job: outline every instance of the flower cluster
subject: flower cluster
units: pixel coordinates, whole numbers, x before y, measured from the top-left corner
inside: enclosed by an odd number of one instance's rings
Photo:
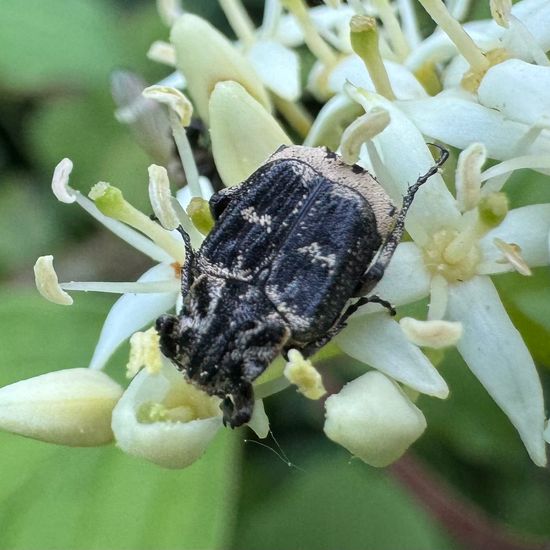
[[[119,111],[119,118],[136,125],[155,101],[164,104],[188,184],[172,197],[166,168],[154,165],[149,168],[149,197],[159,224],[130,205],[117,188],[100,181],[86,198],[68,185],[72,164],[67,158],[55,170],[52,187],[59,201],[78,204],[106,227],[157,263],[133,283],[58,282],[51,255],[39,258],[34,269],[39,292],[60,305],[73,303],[67,291],[88,290],[122,293],[106,319],[88,369],[70,369],[19,382],[0,390],[0,427],[25,435],[61,444],[96,445],[115,439],[121,450],[171,468],[185,467],[199,457],[222,426],[218,399],[194,389],[160,354],[155,330],[146,330],[161,313],[180,308],[180,272],[185,260],[184,246],[174,228],[182,225],[197,248],[212,225],[205,202],[213,192],[210,182],[199,174],[185,130],[194,109],[210,130],[213,159],[225,186],[242,183],[278,146],[295,142],[337,149],[346,163],[358,163],[373,173],[398,205],[409,186],[435,163],[426,139],[459,149],[455,174],[436,175],[419,191],[405,224],[411,240],[401,243],[376,293],[399,307],[430,296],[426,319],[392,319],[375,304],[360,308],[336,341],[341,350],[372,368],[326,400],[325,434],[371,465],[384,466],[396,460],[426,429],[426,420],[414,401],[419,392],[444,400],[450,390],[422,348],[456,347],[471,370],[513,423],[535,465],[546,465],[545,439],[550,442],[550,428],[546,428],[542,389],[534,363],[519,332],[514,328],[490,277],[510,270],[529,277],[532,267],[549,265],[550,204],[535,204],[511,210],[502,188],[513,171],[526,168],[549,174],[550,63],[545,53],[550,49],[550,5],[546,0],[491,1],[493,19],[460,25],[460,1],[452,14],[440,0],[419,0],[438,26],[432,36],[422,39],[412,0],[331,2],[309,9],[303,0],[266,0],[262,25],[256,29],[239,0],[219,0],[238,39],[234,44],[206,21],[181,9],[177,3],[158,1],[162,18],[171,27],[170,42],[154,42],[148,56],[176,68],[176,72]],[[277,360],[255,383],[256,404],[250,427],[262,438],[270,431],[261,399],[292,384],[307,398],[317,399],[326,393],[317,370],[294,349],[286,366]],[[125,392],[101,371],[119,345],[131,337],[130,383]],[[299,47],[305,44],[316,59],[302,90]],[[314,121],[302,102],[302,96],[312,96],[323,105]],[[178,90],[186,89],[193,104]],[[487,159],[497,161],[484,170]]]

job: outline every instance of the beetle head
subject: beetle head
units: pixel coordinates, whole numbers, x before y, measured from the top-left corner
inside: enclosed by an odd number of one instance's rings
[[[254,393],[252,389],[252,383],[269,365],[282,350],[290,334],[289,329],[277,314],[268,314],[262,319],[247,319],[236,322],[234,315],[226,318],[219,311],[217,315],[199,316],[190,314],[188,305],[184,305],[183,310],[179,316],[171,315],[163,315],[157,319],[156,328],[160,338],[160,346],[162,353],[184,372],[190,381],[211,395],[216,395],[222,399],[221,407],[224,414],[224,423],[234,427],[240,426],[250,420],[254,406]]]

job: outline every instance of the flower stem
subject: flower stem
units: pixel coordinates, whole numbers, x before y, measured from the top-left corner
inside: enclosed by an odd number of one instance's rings
[[[177,115],[174,111],[170,111],[170,122],[174,139],[183,165],[184,171],[191,194],[191,196],[201,197],[202,194],[199,182],[199,173],[195,161],[192,149],[187,136],[185,128],[182,125]]]
[[[410,52],[409,45],[398,20],[392,7],[387,0],[374,0],[374,3],[378,11],[379,16],[388,35],[393,49],[400,61],[404,61]]]
[[[489,64],[487,58],[477,46],[469,35],[464,30],[458,21],[452,17],[442,0],[418,0],[435,22],[440,26],[456,46],[459,51],[468,62],[472,72],[483,72],[488,69]]]
[[[253,23],[240,0],[219,0],[219,3],[230,24],[232,29],[245,46],[249,46],[253,44],[255,40],[255,28]]]
[[[120,190],[104,182],[100,182],[94,186],[90,192],[89,196],[95,203],[98,209],[105,215],[123,222],[133,227],[147,236],[160,247],[168,253],[171,257],[182,265],[185,259],[185,254],[183,244],[174,239],[171,233],[156,223],[125,200]]]
[[[324,40],[320,35],[314,25],[311,19],[307,8],[303,0],[281,0],[283,5],[295,16],[303,32],[305,41],[308,47],[315,56],[327,67],[333,67],[337,62],[337,57],[333,50]]]
[[[539,550],[547,547],[549,541],[528,539],[511,533],[486,515],[484,511],[472,503],[460,498],[447,482],[409,453],[389,468],[391,475],[410,491],[423,506],[442,527],[445,532],[452,536],[465,548],[472,550]]]
[[[310,131],[313,121],[311,116],[305,108],[299,103],[286,100],[274,94],[272,94],[273,101],[277,109],[287,121],[292,128],[298,133],[301,138],[305,138]]]
[[[388,99],[395,100],[395,96],[379,50],[378,39],[378,33],[375,19],[367,16],[356,16],[351,17],[350,26],[350,36],[352,48],[361,58],[365,64],[377,92]]]

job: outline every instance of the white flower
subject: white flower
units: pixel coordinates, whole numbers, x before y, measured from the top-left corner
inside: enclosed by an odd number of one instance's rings
[[[417,195],[406,224],[414,242],[400,244],[384,278],[376,288],[376,293],[399,306],[431,294],[428,318],[434,320],[445,318],[462,324],[464,333],[456,346],[470,368],[516,427],[533,461],[544,466],[546,459],[543,438],[544,408],[541,385],[533,361],[519,333],[513,326],[488,275],[515,269],[514,262],[510,262],[495,244],[495,239],[517,245],[523,263],[529,266],[548,265],[550,261],[547,244],[547,236],[550,229],[550,205],[531,205],[508,212],[501,194],[487,193],[482,187],[473,209],[461,212],[439,176],[431,179]],[[397,198],[433,161],[419,131],[396,105],[374,94],[353,91],[354,97],[368,110],[382,107],[390,113],[391,123],[367,145],[362,161],[370,164],[392,195]],[[350,328],[338,337],[339,345],[349,354],[372,365],[417,390],[426,393],[419,383],[425,379],[414,362],[405,363],[403,372],[392,372],[395,366],[387,363],[381,364],[384,349],[396,349],[395,331],[381,332],[380,327],[380,313],[359,314],[350,323]],[[391,326],[393,321],[386,319],[386,324]],[[478,173],[477,182],[483,177]]]
[[[81,368],[73,368],[44,374],[0,388],[0,428],[28,437],[62,445],[77,446],[96,446],[111,442],[113,438],[111,427],[111,416],[113,409],[122,393],[122,388],[108,376],[102,372]]]
[[[416,407],[395,382],[378,372],[374,371],[362,375],[346,385],[339,393],[331,396],[326,401],[326,418],[324,430],[328,437],[346,448],[353,454],[369,464],[378,467],[383,467],[397,460],[415,440],[421,436],[426,427],[426,421],[421,411]]]

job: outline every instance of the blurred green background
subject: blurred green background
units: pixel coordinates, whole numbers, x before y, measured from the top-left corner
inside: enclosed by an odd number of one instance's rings
[[[94,449],[66,449],[0,432],[0,549],[215,549],[405,549],[535,548],[550,538],[550,471],[533,466],[511,425],[466,368],[457,353],[448,353],[440,367],[453,392],[446,402],[422,397],[418,404],[428,418],[428,432],[398,464],[382,471],[366,466],[322,435],[323,405],[302,399],[290,390],[267,401],[266,406],[277,442],[267,439],[268,448],[242,438],[253,437],[244,430],[222,432],[203,459],[185,471],[168,471],[122,454],[113,446]],[[87,366],[103,320],[114,298],[108,296],[75,294],[75,303],[70,309],[44,302],[33,288],[32,266],[37,256],[53,253],[62,280],[133,280],[149,266],[145,259],[102,229],[76,207],[58,203],[50,192],[51,171],[61,158],[70,157],[75,165],[70,184],[84,191],[101,179],[121,187],[131,201],[148,212],[147,169],[150,160],[115,117],[108,76],[117,68],[131,69],[151,83],[167,75],[169,70],[146,59],[147,48],[156,39],[167,39],[168,30],[159,21],[153,1],[91,0],[0,0],[0,386],[52,370]],[[501,296],[539,364],[546,395],[550,396],[549,269],[537,269],[530,280],[509,274],[495,279]],[[520,173],[506,186],[514,206],[550,201],[550,185],[534,173]],[[228,26],[215,0],[194,0],[184,4],[229,33]],[[321,364],[325,377],[337,386],[357,368],[350,360],[336,369],[334,358]],[[108,371],[122,382],[127,351],[124,347],[112,360]],[[246,2],[255,18],[261,17],[263,1]],[[488,14],[488,2],[478,2],[474,17]]]

